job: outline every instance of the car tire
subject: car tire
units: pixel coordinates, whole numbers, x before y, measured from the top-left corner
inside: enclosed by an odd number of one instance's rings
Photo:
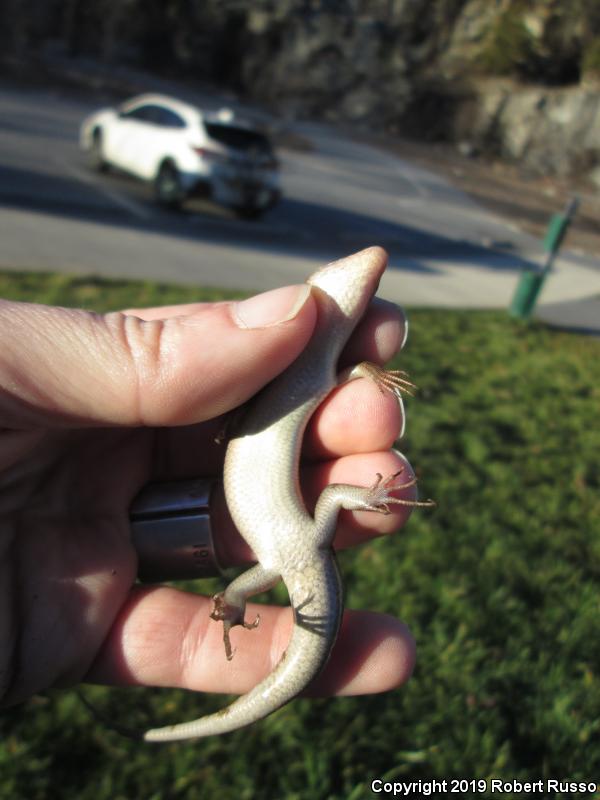
[[[163,162],[160,166],[154,182],[154,192],[156,201],[165,208],[173,210],[178,210],[182,205],[184,198],[184,194],[179,173],[175,165],[171,162]]]
[[[93,133],[90,147],[88,153],[88,164],[93,171],[104,172],[108,170],[108,164],[104,158],[103,149],[103,142],[102,131],[99,129],[95,129]]]

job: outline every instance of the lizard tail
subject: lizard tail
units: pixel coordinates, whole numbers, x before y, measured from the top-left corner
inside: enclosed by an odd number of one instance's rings
[[[303,592],[309,591],[309,595],[296,606],[293,601],[294,624],[291,638],[287,649],[273,671],[253,689],[220,711],[192,721],[150,730],[143,735],[144,740],[152,742],[165,742],[204,737],[227,733],[251,724],[265,717],[288,702],[305,689],[325,664],[337,636],[342,610],[339,576],[334,560],[330,558],[328,563],[323,564],[317,579],[309,582],[304,578],[301,583]],[[285,581],[294,601],[293,582]]]

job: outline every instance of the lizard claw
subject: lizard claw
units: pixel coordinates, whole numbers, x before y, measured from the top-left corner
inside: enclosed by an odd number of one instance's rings
[[[381,473],[376,473],[376,480],[369,490],[368,496],[366,500],[368,510],[376,511],[387,515],[391,513],[389,504],[395,504],[409,506],[430,507],[435,505],[434,500],[418,501],[395,497],[391,495],[392,491],[409,488],[416,485],[417,479],[413,478],[403,483],[395,484],[396,478],[405,470],[402,467],[400,470],[384,479]]]
[[[413,396],[417,388],[408,378],[407,373],[401,370],[394,370],[386,369],[370,362],[361,362],[354,367],[351,374],[354,378],[360,376],[372,380],[383,394],[388,391],[400,398],[403,393]]]

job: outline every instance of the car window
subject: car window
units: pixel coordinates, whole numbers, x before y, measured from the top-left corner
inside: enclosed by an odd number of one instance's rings
[[[150,110],[152,107],[148,105],[144,105],[140,106],[137,106],[132,109],[125,111],[121,111],[119,117],[126,119],[131,119],[141,121],[151,121],[151,115]]]
[[[259,132],[236,126],[213,122],[204,121],[204,125],[209,136],[225,146],[244,151],[257,151],[261,153],[271,155],[272,149],[269,141],[265,135]]]
[[[121,117],[127,119],[131,119],[165,127],[174,128],[182,128],[186,127],[186,123],[180,115],[165,107],[155,104],[146,104],[121,113]]]
[[[185,128],[186,124],[183,118],[178,114],[170,109],[159,106],[155,106],[157,118],[157,123],[165,127],[176,128]]]

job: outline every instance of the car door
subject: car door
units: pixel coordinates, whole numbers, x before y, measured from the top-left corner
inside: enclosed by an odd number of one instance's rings
[[[172,118],[179,119],[174,113],[164,106],[157,104],[147,105],[145,112],[146,127],[143,134],[143,140],[134,155],[139,176],[151,180],[157,175],[160,164],[164,158],[173,156],[176,148],[173,139],[175,129],[172,123]]]
[[[143,154],[147,151],[148,143],[152,138],[153,123],[151,122],[152,112],[148,103],[121,111],[105,132],[104,145],[107,160],[116,166],[139,177],[147,177],[144,173]]]

